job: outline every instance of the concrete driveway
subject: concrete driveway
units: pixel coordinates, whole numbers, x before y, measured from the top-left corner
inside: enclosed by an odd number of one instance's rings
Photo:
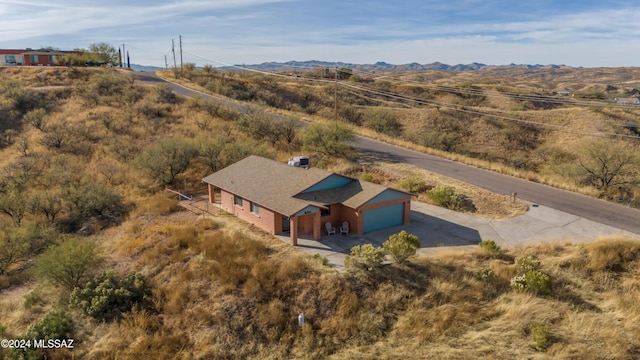
[[[568,240],[575,243],[589,242],[601,236],[621,235],[632,238],[640,239],[640,235],[626,231],[543,206],[531,205],[527,213],[510,219],[500,220],[492,220],[453,211],[439,207],[412,201],[411,223],[361,235],[340,235],[324,236],[317,242],[310,238],[298,237],[298,248],[312,255],[318,254],[329,259],[329,265],[340,271],[345,271],[344,260],[353,246],[368,244],[379,246],[391,235],[404,230],[419,237],[421,244],[419,255],[432,255],[443,250],[473,248],[483,240],[493,240],[504,248],[548,241]],[[289,237],[281,237],[285,242],[289,242]]]

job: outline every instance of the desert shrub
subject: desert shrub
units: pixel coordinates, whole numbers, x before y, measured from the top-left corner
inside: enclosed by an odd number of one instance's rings
[[[430,188],[423,179],[419,177],[415,176],[416,177],[410,177],[402,179],[397,185],[402,189],[412,193],[421,193],[426,191]]]
[[[241,116],[237,123],[243,132],[258,140],[263,140],[268,142],[272,145],[278,142],[283,135],[283,126],[279,121],[275,121],[272,116],[264,112],[254,111],[256,112],[250,112]]]
[[[70,338],[72,334],[73,324],[72,319],[69,313],[63,310],[53,310],[46,314],[44,318],[28,326],[26,334],[21,339],[27,341],[31,346],[24,348],[14,348],[9,350],[6,357],[8,359],[46,359],[67,358],[68,356],[62,355],[67,350],[61,349],[35,349],[34,341],[44,340],[44,341],[60,339],[61,340]]]
[[[550,338],[550,331],[548,327],[543,325],[536,325],[531,325],[530,331],[532,339],[537,350],[541,351],[546,349],[551,343]]]
[[[71,333],[73,324],[71,316],[69,313],[62,309],[60,310],[54,310],[47,313],[43,319],[32,324],[27,328],[26,338],[47,340],[52,339],[67,339]]]
[[[339,112],[340,117],[348,122],[357,126],[361,126],[363,119],[364,115],[362,111],[361,111],[355,106],[346,105],[340,107]]]
[[[349,148],[348,141],[352,140],[354,136],[352,130],[345,125],[339,122],[332,122],[327,124],[315,123],[308,128],[305,132],[303,147],[303,151],[307,151],[332,156],[345,156]]]
[[[118,276],[114,271],[105,271],[103,274],[90,281],[82,288],[75,288],[71,294],[71,304],[81,309],[84,313],[97,319],[110,320],[118,317],[123,313],[130,311],[134,305],[141,303],[145,296],[151,294],[144,275],[133,272],[121,279]]]
[[[536,270],[527,270],[524,275],[517,276],[511,279],[510,285],[513,290],[520,292],[528,292],[536,294],[547,295],[552,292],[552,283],[549,276]]]
[[[47,114],[45,108],[38,108],[30,111],[26,113],[23,117],[23,121],[29,124],[35,128],[42,131],[45,125],[44,119]]]
[[[326,257],[322,257],[319,253],[315,253],[317,254],[314,254],[313,258],[319,262],[324,266],[328,266],[329,261],[328,260]]]
[[[44,98],[37,92],[27,88],[17,81],[10,81],[4,96],[11,101],[13,108],[20,113],[25,114],[30,111],[36,109],[45,105]]]
[[[473,272],[474,277],[479,280],[487,280],[492,278],[496,276],[491,268],[482,268]]]
[[[493,240],[484,240],[479,243],[480,248],[481,248],[492,254],[494,254],[499,253],[501,249],[499,245]]]
[[[66,203],[69,209],[70,215],[70,220],[69,224],[73,226],[81,224],[86,221],[93,218],[114,222],[118,220],[120,215],[124,214],[126,210],[123,197],[118,190],[85,179],[75,186],[71,186],[66,189],[65,197],[67,201]]]
[[[404,229],[401,232],[390,236],[383,244],[384,251],[392,257],[396,261],[399,263],[405,263],[409,257],[414,256],[420,247],[420,243],[418,237],[407,233]]]
[[[528,270],[525,274],[526,283],[529,290],[535,293],[540,294],[546,295],[551,293],[552,289],[552,283],[549,275],[543,273],[536,270]]]
[[[366,173],[364,174],[362,174],[360,178],[361,178],[361,180],[369,182],[373,182],[374,180],[374,176],[372,174]]]
[[[530,270],[537,270],[540,265],[540,261],[534,258],[530,255],[526,256],[525,256],[517,258],[515,262],[516,267],[519,271],[524,273]]]
[[[364,269],[371,270],[381,266],[385,256],[383,248],[377,248],[370,244],[365,245],[358,245],[351,248],[351,254],[345,258],[345,266],[349,269]]]
[[[79,286],[88,279],[92,272],[103,260],[98,244],[94,240],[75,236],[67,236],[58,244],[50,247],[36,259],[35,271],[39,277],[66,288],[70,291]]]
[[[375,108],[365,111],[364,118],[364,125],[379,133],[382,133],[391,136],[398,136],[402,131],[402,126],[397,117],[392,111],[381,108]]]
[[[32,225],[17,227],[4,225],[0,229],[0,275],[7,273],[14,266],[30,258],[42,248],[42,246],[54,236],[53,230],[49,228]]]
[[[433,189],[432,189],[427,192],[427,196],[437,205],[443,207],[453,210],[458,210],[462,207],[464,200],[460,195],[456,193],[455,188],[448,186],[439,186]]]
[[[197,147],[190,139],[174,138],[168,138],[158,143],[145,148],[135,161],[138,167],[142,170],[152,179],[163,185],[168,185],[173,183],[178,175],[187,170],[191,161],[197,154]]]
[[[23,296],[24,300],[24,301],[23,305],[25,309],[29,309],[34,305],[43,301],[42,294],[41,295],[40,289],[37,288],[32,291],[28,293]]]

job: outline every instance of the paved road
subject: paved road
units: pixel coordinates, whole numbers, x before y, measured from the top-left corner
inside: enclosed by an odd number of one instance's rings
[[[516,192],[519,198],[578,216],[590,220],[635,233],[640,235],[640,211],[623,206],[513,177],[492,172],[388,144],[372,139],[361,137],[357,137],[353,144],[355,149],[364,153],[371,153],[390,160],[414,165],[420,168],[473,184],[499,194],[509,194]],[[166,84],[178,94],[184,96],[199,96],[212,98],[239,111],[247,110],[248,106],[219,97],[209,95],[185,88],[179,85],[168,83]],[[151,72],[137,73],[138,80],[149,83],[163,83],[164,81]]]

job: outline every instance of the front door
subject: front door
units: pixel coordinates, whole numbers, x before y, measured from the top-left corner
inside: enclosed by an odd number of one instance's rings
[[[290,230],[290,218],[283,215],[282,218],[282,232],[289,232]]]

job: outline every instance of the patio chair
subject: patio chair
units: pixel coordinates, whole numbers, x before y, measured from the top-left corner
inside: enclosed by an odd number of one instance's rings
[[[341,227],[340,230],[341,235],[344,234],[348,235],[349,233],[349,223],[345,221],[346,222],[343,222]]]
[[[329,236],[330,235],[334,235],[336,234],[336,230],[335,229],[330,222],[327,222],[325,225],[326,230]]]

